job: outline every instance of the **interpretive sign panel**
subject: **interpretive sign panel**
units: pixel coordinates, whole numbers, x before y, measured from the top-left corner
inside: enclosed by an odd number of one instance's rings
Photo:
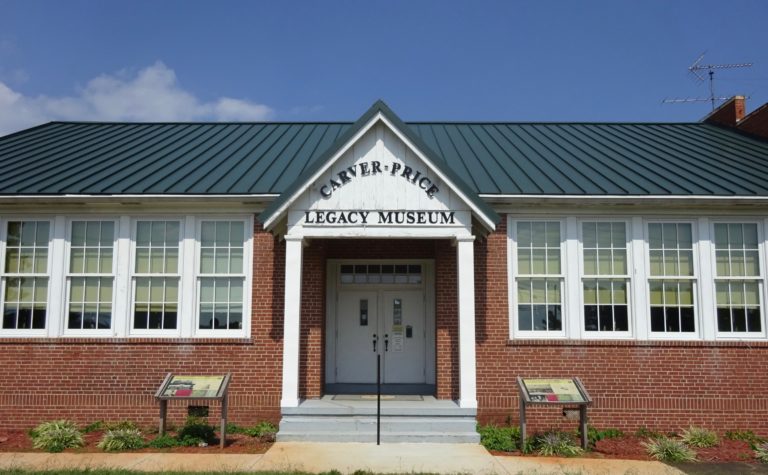
[[[173,375],[171,379],[163,391],[160,397],[179,398],[217,398],[227,375],[205,376]]]
[[[585,392],[581,392],[580,385],[577,379],[549,379],[527,378],[521,378],[522,383],[521,388],[525,394],[526,400],[532,403],[583,403],[588,401]]]
[[[168,400],[217,400],[221,402],[220,439],[221,448],[225,447],[226,436],[226,426],[228,399],[228,386],[231,379],[231,374],[217,375],[176,375],[168,373],[154,396],[160,401],[159,435],[163,435],[165,430]]]
[[[569,405],[578,406],[582,447],[587,449],[587,406],[592,402],[590,397],[579,378],[529,378],[517,377],[519,389],[521,448],[524,444],[526,433],[526,405],[558,405],[565,406]],[[562,412],[566,415],[566,409]]]

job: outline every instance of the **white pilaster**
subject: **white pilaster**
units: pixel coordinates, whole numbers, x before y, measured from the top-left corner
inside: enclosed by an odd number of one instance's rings
[[[699,262],[699,302],[698,308],[700,312],[699,319],[699,323],[701,326],[700,334],[702,339],[707,340],[716,340],[716,309],[714,280],[715,274],[715,267],[713,262],[714,250],[713,237],[711,233],[711,223],[709,218],[702,217],[698,219],[698,240],[694,240],[694,246],[697,246]]]
[[[281,407],[297,407],[299,403],[298,394],[299,366],[300,336],[300,316],[302,269],[302,252],[303,246],[302,237],[286,235],[285,288],[284,311],[283,360],[282,390]]]
[[[459,335],[460,393],[459,406],[463,408],[477,408],[476,383],[475,325],[474,258],[473,248],[475,236],[457,237],[457,267],[459,326]]]

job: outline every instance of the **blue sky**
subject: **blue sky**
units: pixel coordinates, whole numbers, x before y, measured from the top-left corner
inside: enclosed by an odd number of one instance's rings
[[[716,72],[717,95],[748,94],[748,111],[768,101],[768,41],[765,34],[768,2],[761,0],[697,1],[382,1],[229,1],[0,0],[0,134],[51,120],[278,120],[283,121],[354,120],[381,97],[405,120],[574,121],[697,121],[711,109],[708,103],[661,105],[664,97],[707,97],[708,87],[694,80],[686,68],[705,50],[704,64],[754,62],[754,67]]]

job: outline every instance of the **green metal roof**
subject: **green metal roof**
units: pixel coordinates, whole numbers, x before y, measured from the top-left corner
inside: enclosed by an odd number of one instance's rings
[[[727,129],[701,123],[471,123],[417,122],[405,125],[407,131],[474,193],[485,194],[540,195],[625,195],[768,196],[768,142]],[[352,125],[348,123],[105,123],[53,122],[0,138],[0,195],[125,194],[281,194],[317,161],[322,159]]]

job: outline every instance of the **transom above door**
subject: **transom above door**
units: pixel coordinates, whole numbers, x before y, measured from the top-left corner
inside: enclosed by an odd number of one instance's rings
[[[381,376],[384,391],[390,393],[406,393],[429,394],[434,393],[434,362],[435,356],[433,262],[425,260],[375,261],[346,261],[328,260],[328,302],[326,368],[326,393],[362,393],[375,392],[377,355],[381,362]]]

